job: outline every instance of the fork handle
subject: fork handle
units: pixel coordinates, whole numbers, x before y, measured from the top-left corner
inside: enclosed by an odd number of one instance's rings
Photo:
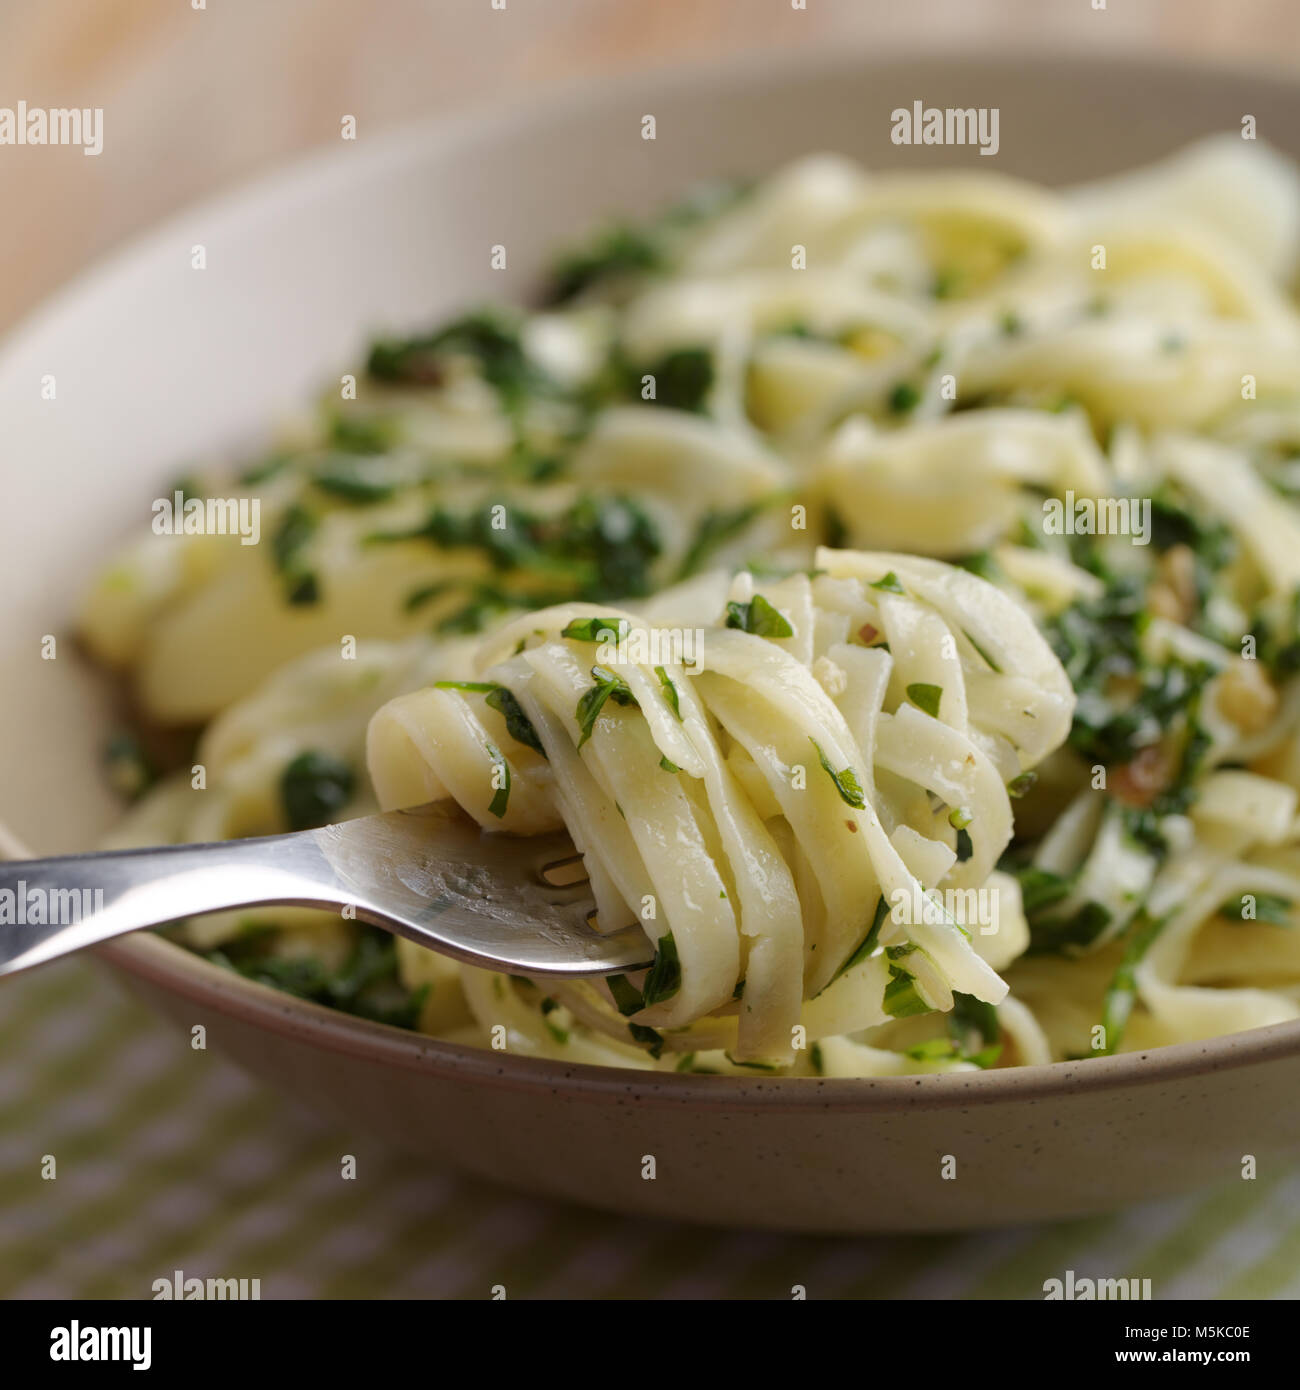
[[[313,831],[217,843],[90,853],[36,860],[0,862],[0,978],[139,929],[158,926],[191,916],[267,903],[338,908],[355,902],[322,853]]]

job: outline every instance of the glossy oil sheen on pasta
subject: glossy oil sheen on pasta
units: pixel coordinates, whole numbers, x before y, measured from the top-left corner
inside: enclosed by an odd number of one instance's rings
[[[607,228],[558,262],[540,309],[481,308],[424,334],[375,343],[364,366],[239,475],[215,467],[182,483],[186,497],[259,498],[264,542],[207,534],[141,536],[88,597],[81,629],[92,652],[130,679],[154,752],[119,740],[110,767],[139,797],[113,843],[197,840],[265,833],[449,797],[488,831],[522,835],[567,828],[589,872],[602,930],[640,923],[657,950],[644,976],[558,985],[472,970],[339,917],[291,909],[196,919],[175,930],[183,943],[244,974],[352,1012],[462,1042],[575,1061],[698,1072],[857,1076],[1037,1064],[1205,1037],[1300,1016],[1300,378],[1300,322],[1289,293],[1300,242],[1300,183],[1293,168],[1258,144],[1226,136],[1114,181],[1061,194],[988,172],[874,175],[836,157],[811,157],[752,186],[710,186],[648,223]],[[166,726],[200,729],[196,752],[148,787]]]

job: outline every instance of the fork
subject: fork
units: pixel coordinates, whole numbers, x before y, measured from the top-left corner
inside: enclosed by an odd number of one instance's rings
[[[10,908],[0,926],[0,976],[12,974],[128,933],[211,912],[273,904],[353,910],[356,917],[473,966],[527,975],[592,976],[648,968],[655,954],[638,926],[603,934],[590,925],[595,907],[573,843],[563,834],[521,838],[486,833],[451,809],[436,804],[280,835],[215,843],[115,851],[0,863],[0,903]]]

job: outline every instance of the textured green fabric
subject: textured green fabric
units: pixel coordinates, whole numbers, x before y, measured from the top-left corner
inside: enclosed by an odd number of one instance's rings
[[[508,1297],[789,1297],[792,1285],[805,1285],[809,1297],[1041,1297],[1043,1280],[1063,1275],[1150,1278],[1156,1297],[1300,1297],[1300,1171],[1265,1172],[1255,1181],[1080,1222],[955,1236],[841,1239],[726,1233],[619,1218],[521,1197],[382,1151],[363,1136],[329,1128],[243,1076],[213,1052],[193,1052],[175,1031],[121,995],[94,964],[70,961],[0,985],[0,1296],[149,1298],[154,1280],[173,1276],[261,1279],[261,1297],[490,1297],[493,1285],[504,1285]],[[344,1152],[358,1156],[356,1181],[339,1177]],[[58,1162],[54,1181],[41,1177],[46,1154]]]

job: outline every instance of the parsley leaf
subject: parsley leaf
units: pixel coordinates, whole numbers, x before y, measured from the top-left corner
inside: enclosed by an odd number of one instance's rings
[[[830,777],[843,802],[856,809],[865,809],[866,804],[864,792],[852,768],[848,767],[840,771],[835,770],[818,742],[810,737],[810,741],[816,750],[822,767]]]
[[[317,750],[308,750],[301,753],[287,764],[280,777],[280,797],[287,821],[294,831],[324,826],[351,798],[355,785],[355,774],[350,766],[331,754]]]
[[[1283,926],[1291,926],[1293,921],[1292,913],[1294,905],[1291,900],[1280,895],[1269,893],[1243,894],[1242,898],[1229,900],[1219,907],[1218,915],[1226,920],[1237,922],[1254,921]],[[1246,898],[1254,899],[1248,904]]]
[[[763,637],[777,639],[793,636],[793,628],[786,618],[761,595],[756,594],[748,603],[731,602],[727,604],[725,627],[737,629]]]
[[[303,552],[316,531],[318,520],[315,514],[298,504],[292,504],[283,514],[272,537],[271,546],[272,557],[286,584],[286,596],[289,603],[295,605],[315,603],[319,596],[319,587],[315,575],[304,563]]]
[[[536,751],[545,758],[547,755],[535,727],[520,705],[514,693],[504,686],[497,686],[487,696],[485,703],[503,716],[508,733],[515,741]]]
[[[581,642],[604,643],[616,642],[627,632],[629,625],[626,619],[620,618],[596,618],[573,619],[562,631],[560,637]]]
[[[592,735],[597,720],[606,702],[611,699],[621,706],[636,706],[637,702],[626,682],[619,676],[598,665],[591,668],[591,673],[596,683],[579,698],[576,717],[582,735],[577,746],[579,750]]]
[[[656,666],[655,671],[659,679],[665,699],[678,722],[682,722],[683,718],[680,708],[679,692],[663,666]]]
[[[832,978],[831,983],[869,957],[875,949],[884,923],[889,914],[889,905],[882,894],[878,900],[869,929],[861,942],[839,967]]]
[[[647,403],[694,413],[704,413],[715,376],[712,355],[706,348],[683,348],[669,352],[643,371],[634,369],[633,373],[638,382],[641,377],[648,375],[654,378],[655,396]]]
[[[405,988],[399,979],[395,938],[380,929],[361,925],[354,949],[339,970],[331,970],[316,956],[286,956],[274,954],[277,927],[269,925],[246,931],[218,949],[205,952],[206,958],[244,977],[372,1021],[409,1029],[415,1028],[431,986],[426,984],[412,991]]]
[[[932,1012],[930,1006],[922,999],[915,986],[915,976],[891,961],[889,967],[890,979],[883,994],[882,1007],[886,1013],[895,1018],[911,1017]]]
[[[710,511],[702,517],[679,568],[677,578],[683,579],[695,574],[703,567],[704,563],[717,549],[743,532],[767,506],[769,502],[761,501],[730,511]]]
[[[680,989],[681,979],[681,966],[675,941],[671,932],[666,932],[657,942],[654,961],[645,979],[642,1000],[644,1007],[656,1004],[673,997]]]
[[[1136,970],[1169,918],[1151,918],[1144,909],[1137,915],[1125,934],[1126,944],[1124,955],[1107,989],[1103,1007],[1102,1023],[1106,1040],[1102,1055],[1112,1055],[1119,1049],[1137,996]]]
[[[938,719],[942,695],[942,687],[933,684],[915,683],[907,686],[906,693],[909,700],[919,708],[932,717]]]

